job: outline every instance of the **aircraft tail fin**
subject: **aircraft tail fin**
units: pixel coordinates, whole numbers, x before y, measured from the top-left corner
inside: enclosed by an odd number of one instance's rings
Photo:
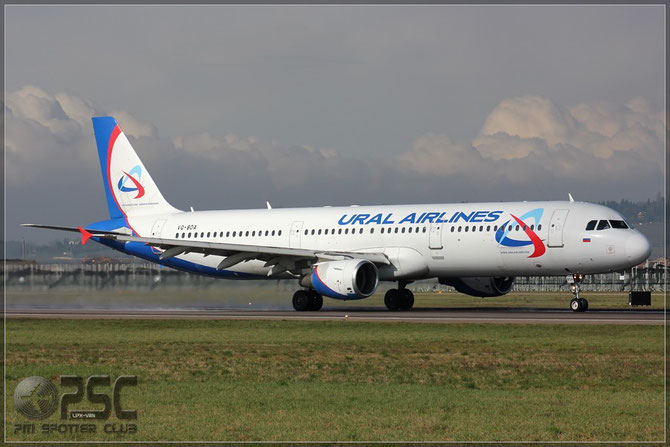
[[[107,203],[111,219],[131,216],[177,212],[164,198],[127,138],[113,117],[92,117],[94,131],[97,145]]]

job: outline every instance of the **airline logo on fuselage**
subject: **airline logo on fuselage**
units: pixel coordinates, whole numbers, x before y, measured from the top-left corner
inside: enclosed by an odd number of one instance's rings
[[[546,248],[540,237],[536,234],[534,230],[539,225],[543,212],[543,208],[537,208],[518,217],[510,213],[512,219],[505,222],[500,226],[495,235],[495,239],[500,245],[508,247],[521,247],[533,245],[534,251],[527,257],[532,258],[541,256],[546,252]],[[509,234],[515,226],[524,231],[528,239],[519,240],[511,238]],[[534,222],[531,227],[527,222],[528,219],[532,219]]]
[[[377,224],[381,225],[398,224],[448,223],[467,222],[493,222],[499,219],[503,211],[498,209],[497,211],[473,211],[469,213],[461,212],[456,212],[452,214],[445,212],[425,212],[421,213],[413,212],[405,215],[401,218],[391,213],[380,213],[376,214],[360,213],[350,215],[344,214],[338,221],[338,225],[362,225]]]

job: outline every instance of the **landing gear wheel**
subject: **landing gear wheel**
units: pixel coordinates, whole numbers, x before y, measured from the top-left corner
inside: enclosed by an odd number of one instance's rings
[[[293,306],[296,311],[305,311],[310,310],[311,297],[309,292],[305,290],[299,290],[294,293],[292,301]]]
[[[588,301],[585,299],[580,297],[580,284],[583,279],[583,275],[579,273],[572,274],[572,289],[574,298],[571,300],[570,305],[571,310],[575,312],[585,312],[588,308]],[[570,279],[568,276],[568,283]]]
[[[315,291],[311,291],[309,292],[310,298],[309,306],[308,310],[313,311],[319,311],[322,307],[323,303],[323,299],[322,296]]]
[[[582,312],[586,311],[588,308],[588,301],[584,298],[580,298],[581,303],[582,307]]]
[[[385,293],[384,302],[388,310],[394,311],[399,309],[401,305],[402,301],[402,295],[400,290],[396,289],[390,289]]]
[[[574,298],[573,298],[570,303],[570,307],[573,312],[581,312],[583,307],[581,302],[580,299]]]
[[[412,308],[414,303],[414,296],[412,292],[410,290],[406,289],[400,289],[399,291],[401,296],[400,307],[400,309],[404,310],[408,310]]]

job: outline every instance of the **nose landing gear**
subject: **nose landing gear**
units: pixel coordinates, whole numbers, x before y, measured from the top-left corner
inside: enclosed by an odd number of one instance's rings
[[[584,298],[579,297],[580,289],[580,284],[583,279],[583,275],[577,273],[570,276],[572,277],[568,276],[568,282],[572,284],[572,290],[574,298],[570,301],[570,309],[575,312],[585,312],[588,308],[588,301]]]

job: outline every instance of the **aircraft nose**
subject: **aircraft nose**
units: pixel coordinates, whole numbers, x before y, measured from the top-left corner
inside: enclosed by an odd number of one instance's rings
[[[651,253],[651,246],[647,238],[639,232],[635,232],[634,234],[630,235],[626,241],[625,252],[628,260],[637,264],[645,261]]]

